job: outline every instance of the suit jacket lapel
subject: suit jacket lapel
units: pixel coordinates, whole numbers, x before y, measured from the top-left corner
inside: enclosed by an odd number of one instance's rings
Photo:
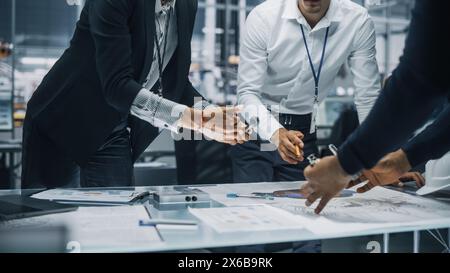
[[[153,61],[154,49],[154,37],[156,29],[155,16],[155,8],[156,0],[144,0],[144,6],[145,30],[145,34],[146,50],[144,56],[144,66],[141,72],[139,79],[140,83],[143,83],[148,75]]]

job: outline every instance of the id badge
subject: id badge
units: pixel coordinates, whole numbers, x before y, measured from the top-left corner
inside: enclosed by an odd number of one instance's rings
[[[313,106],[313,109],[310,126],[310,134],[312,134],[316,132],[316,123],[318,112],[319,106],[317,102],[315,102]]]

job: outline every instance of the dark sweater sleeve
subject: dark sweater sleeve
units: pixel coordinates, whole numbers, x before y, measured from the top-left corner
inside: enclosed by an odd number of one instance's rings
[[[447,13],[450,8],[450,1],[428,0],[417,0],[415,6],[408,36],[403,55],[398,66],[365,122],[356,130],[342,146],[337,154],[342,167],[348,174],[354,174],[363,169],[370,169],[385,155],[402,146],[408,139],[414,131],[424,124],[439,102],[444,99],[450,88],[450,80],[448,64],[450,63],[450,17]]]
[[[103,93],[105,98],[108,103],[122,113],[128,113],[134,100],[142,87],[133,77],[133,70],[131,62],[132,49],[131,46],[131,35],[128,25],[128,21],[133,11],[134,6],[133,1],[127,0],[95,0],[87,2],[89,6],[89,20],[92,37],[95,45],[95,54],[97,70],[103,89]]]
[[[421,133],[410,141],[402,148],[406,154],[411,166],[415,167],[429,160],[439,159],[447,153],[450,149],[450,106],[447,106],[444,111],[440,114],[436,120]]]

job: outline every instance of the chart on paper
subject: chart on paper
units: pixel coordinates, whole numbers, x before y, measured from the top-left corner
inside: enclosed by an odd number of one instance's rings
[[[210,226],[214,229],[219,232],[266,231],[270,230],[291,229],[301,229],[302,227],[301,223],[290,214],[282,210],[272,207],[264,205],[256,205],[252,206],[229,207],[217,208],[195,209],[190,209],[190,212],[204,223]]]

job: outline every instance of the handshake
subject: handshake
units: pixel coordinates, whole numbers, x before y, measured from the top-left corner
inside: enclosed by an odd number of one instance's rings
[[[250,139],[249,131],[251,131],[248,125],[240,118],[239,114],[241,111],[241,106],[228,106],[224,107],[210,106],[203,110],[192,108],[187,108],[182,115],[179,121],[178,126],[183,128],[202,133],[208,139],[232,145],[242,144]],[[283,160],[291,164],[297,164],[305,159],[303,151],[304,145],[303,141],[304,135],[298,131],[289,131],[284,128],[280,128],[275,132],[270,141],[277,146],[279,153]]]
[[[239,106],[228,106],[224,107],[214,106],[209,106],[203,110],[192,108],[187,108],[182,115],[178,123],[179,127],[192,130],[201,133],[208,139],[231,145],[242,144],[250,139],[250,135],[248,133],[248,126],[243,122],[239,116],[241,109]]]

